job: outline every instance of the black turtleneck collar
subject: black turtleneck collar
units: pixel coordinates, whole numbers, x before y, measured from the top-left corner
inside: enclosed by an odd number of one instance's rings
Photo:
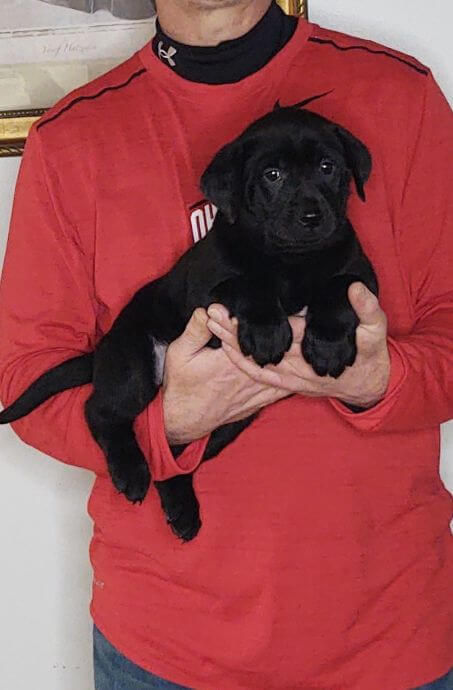
[[[292,37],[297,25],[297,18],[286,15],[273,1],[270,8],[258,23],[246,34],[236,39],[223,42],[213,47],[190,46],[174,41],[163,32],[157,20],[156,33],[152,44],[153,50],[160,60],[180,76],[190,81],[209,84],[224,84],[237,82],[264,67]]]

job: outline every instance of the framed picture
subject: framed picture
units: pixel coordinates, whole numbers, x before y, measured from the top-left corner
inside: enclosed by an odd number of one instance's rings
[[[73,89],[95,78],[126,59],[147,42],[155,32],[153,7],[150,0],[1,0],[0,27],[0,155],[20,155],[30,126],[48,108]]]
[[[126,59],[149,41],[155,32],[154,11],[150,0],[0,0],[2,7],[0,18],[0,156],[14,156],[21,155],[30,126],[51,106],[67,93],[100,75]],[[306,0],[276,0],[287,14],[306,16]]]

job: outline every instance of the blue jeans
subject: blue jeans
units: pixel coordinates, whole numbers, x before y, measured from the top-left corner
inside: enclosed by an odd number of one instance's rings
[[[95,625],[93,631],[94,671],[95,690],[191,690],[190,688],[162,679],[134,664],[125,657],[112,646]]]
[[[93,635],[94,647],[94,662],[95,690],[192,690],[189,688],[160,678],[148,672],[131,662],[114,648],[95,626]],[[449,673],[436,681],[419,687],[413,690],[453,690],[453,668]]]

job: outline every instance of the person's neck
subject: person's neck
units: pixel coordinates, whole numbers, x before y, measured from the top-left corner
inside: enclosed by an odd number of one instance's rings
[[[244,35],[256,25],[270,7],[272,0],[238,0],[236,4],[228,6],[226,2],[224,7],[210,7],[210,0],[156,0],[157,12],[160,25],[165,34],[177,41],[186,45],[201,46],[215,46],[225,41],[232,40]]]

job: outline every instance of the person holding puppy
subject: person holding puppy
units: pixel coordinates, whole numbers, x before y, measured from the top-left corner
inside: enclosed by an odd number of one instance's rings
[[[259,418],[214,461],[199,466],[194,479],[204,518],[199,535],[187,545],[178,541],[162,519],[157,494],[152,487],[142,505],[132,505],[112,488],[102,454],[87,431],[83,412],[90,386],[61,393],[14,426],[24,441],[61,460],[96,472],[89,510],[96,526],[91,548],[96,689],[136,690],[155,687],[233,690],[333,688],[368,690],[452,687],[453,571],[452,500],[438,476],[439,424],[453,416],[453,296],[450,171],[453,142],[453,116],[430,71],[410,56],[285,16],[270,0],[156,0],[159,22],[155,39],[122,65],[64,98],[31,129],[19,176],[0,294],[1,399],[7,405],[42,372],[66,358],[90,351],[137,288],[168,270],[185,250],[208,231],[215,209],[199,195],[199,178],[216,151],[274,106],[300,103],[345,127],[368,146],[374,163],[363,202],[352,189],[347,212],[380,281],[379,300],[358,282],[351,286],[348,297],[359,318],[356,362],[338,378],[318,377],[300,355],[305,316],[290,318],[295,342],[279,365],[260,368],[238,351],[236,323],[219,303],[195,311],[183,335],[168,348],[161,392],[136,422],[137,432],[155,481],[197,469],[212,429],[260,410]],[[222,340],[222,349],[205,348],[213,333]],[[169,446],[189,444],[176,459]]]

